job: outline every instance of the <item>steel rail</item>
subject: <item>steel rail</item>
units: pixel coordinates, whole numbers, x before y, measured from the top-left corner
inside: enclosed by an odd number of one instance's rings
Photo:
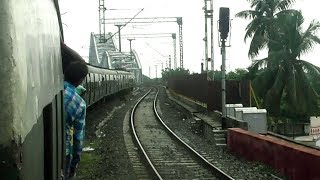
[[[166,129],[170,135],[174,136],[176,140],[178,140],[184,146],[189,150],[207,166],[207,168],[208,168],[214,172],[215,176],[219,178],[219,179],[230,180],[234,180],[234,178],[233,178],[221,170],[211,163],[199,153],[190,146],[179,137],[164,123],[157,110],[156,105],[159,92],[159,88],[158,90],[153,101],[153,111],[156,117]],[[156,176],[157,178],[162,180],[163,179],[160,174],[156,168],[153,164],[141,143],[136,132],[134,121],[134,115],[136,110],[138,106],[142,101],[151,91],[151,88],[145,95],[140,98],[134,106],[131,112],[131,116],[130,118],[131,122],[131,126],[132,132],[139,147],[150,166],[153,172]]]
[[[167,130],[172,135],[180,142],[191,151],[199,158],[204,162],[206,163],[206,165],[210,167],[215,173],[215,175],[221,179],[230,180],[234,180],[234,178],[233,178],[221,170],[211,163],[206,159],[199,153],[190,146],[174,133],[164,122],[157,111],[156,105],[157,99],[159,92],[159,88],[158,90],[154,100],[153,105],[154,112],[158,119]]]
[[[134,116],[135,110],[136,110],[138,106],[142,101],[151,91],[151,88],[145,95],[140,98],[133,108],[131,112],[130,122],[131,122],[132,133],[134,134],[135,139],[138,144],[140,149],[144,155],[144,156],[148,162],[154,173],[157,177],[158,179],[163,180],[163,179],[151,161],[149,157],[143,147],[137,135],[134,124]]]

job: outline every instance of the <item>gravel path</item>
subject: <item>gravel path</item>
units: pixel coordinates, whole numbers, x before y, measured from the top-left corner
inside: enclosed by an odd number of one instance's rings
[[[86,134],[84,147],[89,147],[94,148],[94,151],[83,152],[77,175],[77,179],[81,180],[98,179],[104,180],[123,179],[125,180],[136,179],[125,145],[123,135],[123,120],[125,117],[127,111],[131,109],[133,105],[145,90],[144,88],[124,96],[109,98],[106,103],[101,103],[88,111],[86,122]]]

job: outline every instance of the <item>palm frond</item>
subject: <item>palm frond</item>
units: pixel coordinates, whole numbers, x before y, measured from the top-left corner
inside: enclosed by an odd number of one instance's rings
[[[258,70],[260,71],[253,77],[252,81],[252,85],[257,95],[262,99],[263,99],[269,88],[270,89],[272,86],[276,76],[274,75],[277,73],[277,69],[272,70],[268,69],[265,68],[265,69]]]
[[[254,58],[259,54],[260,50],[261,50],[267,46],[268,42],[265,37],[264,34],[260,33],[261,32],[256,32],[253,37],[251,41],[249,50],[248,54],[250,58]]]
[[[235,17],[247,19],[253,19],[257,16],[257,12],[253,10],[244,10],[246,11],[242,11],[236,14]]]
[[[311,73],[311,74],[319,77],[320,80],[320,67],[317,66],[312,64],[313,63],[308,62],[304,60],[298,60],[294,63],[297,64],[301,64],[303,68],[304,69],[308,72],[306,73]]]
[[[314,89],[313,89],[304,72],[302,66],[296,65],[295,65],[295,69],[297,73],[297,81],[299,84],[296,91],[297,95],[297,103],[295,108],[297,112],[297,114],[312,115],[319,115],[319,111],[318,96]]]
[[[280,11],[286,10],[287,9],[292,6],[295,2],[295,0],[278,0],[278,3],[276,5],[276,9]]]
[[[301,83],[302,82],[297,82],[298,80],[297,74],[295,69],[292,63],[287,63],[286,67],[286,82],[285,80],[286,88],[286,94],[289,107],[291,107],[294,111],[297,110],[297,94],[297,88],[299,87],[299,83]]]
[[[258,32],[260,32],[260,34],[264,34],[265,32],[265,26],[261,23],[261,19],[257,18],[253,20],[247,25],[246,29],[246,33],[244,39],[245,43],[247,38],[251,38],[252,36]]]
[[[314,45],[318,43],[319,45],[320,43],[319,44],[319,39],[318,37],[314,37],[315,40],[311,39],[312,38],[308,39],[305,39],[300,45],[299,50],[300,48],[300,53],[303,54],[305,54],[309,52],[313,49]]]
[[[251,0],[250,3],[251,3],[250,6],[251,8],[255,7],[259,7],[257,8],[261,7],[264,2],[261,0]]]
[[[265,67],[267,64],[267,60],[269,59],[265,58],[264,59],[256,60],[255,59],[250,67],[248,67],[248,71],[251,73],[256,74],[259,69]]]
[[[271,88],[268,88],[268,90],[265,96],[264,100],[265,106],[269,113],[275,115],[279,115],[280,113],[280,104],[282,95],[285,85],[285,71],[284,69],[280,67],[276,73],[275,76],[276,77]]]
[[[316,34],[317,32],[320,28],[320,23],[317,21],[313,20],[309,25],[305,32],[302,33],[301,44],[300,42],[299,48],[301,52],[301,54],[304,54],[308,52],[312,49],[315,44],[320,44],[320,39]]]

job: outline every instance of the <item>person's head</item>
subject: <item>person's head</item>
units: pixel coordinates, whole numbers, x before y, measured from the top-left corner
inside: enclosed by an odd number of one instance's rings
[[[61,47],[62,63],[63,73],[65,73],[65,72],[68,67],[72,62],[76,62],[78,61],[83,62],[85,63],[84,59],[75,51],[66,45],[62,43],[61,42]]]
[[[70,63],[65,70],[64,77],[65,81],[67,81],[68,82],[76,87],[82,83],[88,73],[88,69],[87,65],[83,62],[79,61],[75,61]]]

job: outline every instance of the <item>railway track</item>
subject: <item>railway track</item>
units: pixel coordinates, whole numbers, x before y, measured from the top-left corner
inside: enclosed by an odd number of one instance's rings
[[[197,151],[193,149],[167,127],[159,115],[156,108],[157,98],[158,93],[154,90],[149,90],[135,105],[130,115],[132,133],[141,153],[148,164],[148,166],[154,177],[161,179],[233,179],[232,177],[222,171],[211,163]]]

